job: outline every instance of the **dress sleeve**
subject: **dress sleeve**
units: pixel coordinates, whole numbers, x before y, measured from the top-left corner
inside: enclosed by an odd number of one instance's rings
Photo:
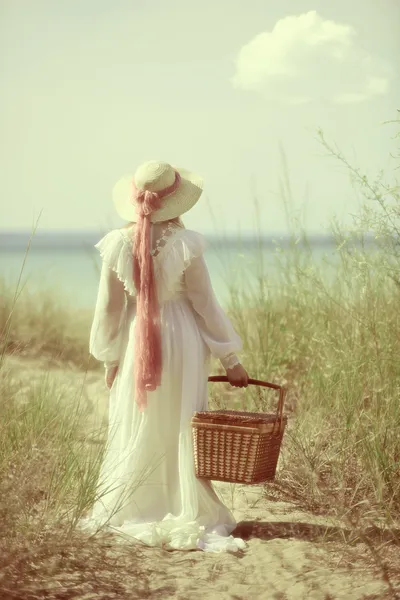
[[[236,353],[242,350],[242,340],[235,330],[230,320],[218,302],[213,289],[207,267],[203,255],[194,258],[185,270],[185,280],[188,296],[193,306],[201,334],[214,357],[219,359],[224,368],[228,369],[240,363]]]
[[[89,351],[97,360],[104,362],[106,367],[114,366],[119,364],[120,355],[126,312],[126,298],[123,284],[118,278],[115,272],[110,268],[106,262],[103,262],[100,278],[97,300],[94,315],[90,336]]]
[[[122,263],[124,250],[123,241],[120,236],[107,234],[96,246],[99,250],[103,259],[96,303],[90,335],[89,351],[98,361],[103,361],[106,367],[114,366],[119,364],[121,353],[121,348],[127,313],[127,296],[128,286],[118,265]]]

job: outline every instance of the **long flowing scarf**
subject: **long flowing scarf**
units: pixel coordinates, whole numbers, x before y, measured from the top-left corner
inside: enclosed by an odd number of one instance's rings
[[[160,312],[155,281],[153,260],[151,255],[150,240],[151,214],[160,208],[164,197],[174,192],[178,188],[181,178],[179,173],[175,171],[175,181],[171,186],[157,192],[136,188],[134,180],[132,183],[133,193],[132,201],[136,201],[139,211],[133,250],[133,275],[137,296],[137,305],[135,335],[135,397],[141,413],[147,405],[147,391],[154,391],[161,383],[162,361],[161,333],[160,324]]]

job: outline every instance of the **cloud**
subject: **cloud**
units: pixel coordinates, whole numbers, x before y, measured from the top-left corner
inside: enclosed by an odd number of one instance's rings
[[[387,94],[391,72],[390,66],[373,58],[368,52],[358,46],[356,40],[356,32],[352,26],[324,19],[318,15],[315,10],[303,14],[286,17],[278,21],[272,30],[259,34],[242,47],[236,59],[236,71],[231,83],[238,89],[257,91],[290,104],[304,104],[317,100],[343,104],[362,102],[374,96]]]

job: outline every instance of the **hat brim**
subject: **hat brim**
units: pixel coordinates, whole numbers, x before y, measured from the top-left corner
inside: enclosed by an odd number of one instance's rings
[[[157,222],[164,221],[175,218],[183,214],[192,208],[199,199],[203,191],[203,179],[199,176],[183,168],[174,168],[179,172],[181,179],[179,186],[176,191],[163,199],[161,208],[154,212],[151,216],[151,222]],[[127,175],[119,179],[115,185],[112,194],[114,205],[119,216],[126,221],[137,222],[139,217],[137,211],[137,203],[131,201],[132,193],[132,185],[133,175]]]

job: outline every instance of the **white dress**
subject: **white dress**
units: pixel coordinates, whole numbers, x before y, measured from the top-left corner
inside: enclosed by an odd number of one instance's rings
[[[90,337],[90,354],[107,365],[120,364],[109,395],[108,441],[97,485],[97,499],[89,515],[79,520],[78,527],[92,532],[102,526],[133,542],[140,541],[146,545],[185,550],[198,549],[211,552],[236,551],[247,547],[244,541],[231,535],[237,524],[232,513],[216,494],[210,481],[195,478],[191,421],[194,410],[208,410],[208,377],[210,373],[210,354],[219,359],[226,369],[239,363],[236,353],[242,349],[242,342],[217,300],[213,291],[203,253],[208,244],[203,236],[197,232],[170,223],[156,234],[156,227],[152,226],[152,252],[160,308],[163,364],[161,386],[147,395],[148,406],[140,413],[134,397],[134,332],[136,321],[136,294],[132,273],[132,232],[122,229],[112,230],[96,244],[103,260],[97,300]]]

